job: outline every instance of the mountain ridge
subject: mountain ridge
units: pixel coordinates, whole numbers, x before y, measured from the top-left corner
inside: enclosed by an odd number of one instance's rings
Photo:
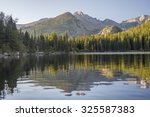
[[[129,19],[121,22],[120,24],[122,28],[127,29],[137,26],[143,23],[147,20],[148,20],[150,16],[148,15],[144,15],[140,16],[137,16],[139,17]]]
[[[94,18],[86,14],[85,15],[82,11],[78,11],[74,13],[66,12],[53,18],[43,18],[37,21],[26,24],[17,25],[17,27],[22,29],[24,32],[27,31],[31,34],[33,35],[36,32],[37,35],[40,35],[41,33],[46,35],[52,32],[56,32],[59,34],[66,32],[71,36],[75,36],[79,35],[80,36],[82,35],[95,34],[99,32],[105,27],[108,26],[113,25],[111,26],[116,26],[124,30],[137,26],[145,22],[150,16],[146,15],[141,16],[134,18],[129,19],[121,22],[121,23],[116,22],[110,19],[100,20],[96,18]]]

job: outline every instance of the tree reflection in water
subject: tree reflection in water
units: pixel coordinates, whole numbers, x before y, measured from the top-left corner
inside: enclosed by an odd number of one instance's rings
[[[132,84],[139,84],[138,87],[141,88],[149,88],[150,80],[150,55],[74,55],[64,54],[62,55],[58,55],[42,56],[38,57],[34,56],[27,57],[15,58],[0,59],[0,98],[3,99],[7,95],[13,95],[14,91],[18,92],[17,84],[21,83],[25,83],[26,81],[31,82],[38,86],[42,86],[46,90],[55,88],[60,89],[62,93],[67,96],[72,96],[71,92],[76,91],[76,95],[81,96],[86,95],[85,91],[90,91],[92,87],[99,85],[113,85],[113,81],[128,81],[125,85]]]

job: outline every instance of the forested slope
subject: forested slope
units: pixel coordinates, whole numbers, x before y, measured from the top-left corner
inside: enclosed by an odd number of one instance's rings
[[[131,29],[117,33],[113,34],[103,35],[96,35],[79,37],[75,40],[77,44],[77,48],[84,51],[149,51],[150,49],[150,20],[149,20],[143,24]]]

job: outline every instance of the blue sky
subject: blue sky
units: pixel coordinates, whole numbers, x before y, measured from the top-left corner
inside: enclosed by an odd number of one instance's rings
[[[107,18],[120,22],[124,20],[142,15],[146,14],[150,16],[150,0],[0,0],[0,11],[2,11],[9,15],[11,15],[14,17],[19,19],[18,23],[26,23],[38,20],[42,18],[50,17],[54,17],[65,12],[69,12],[73,13],[76,11],[83,11],[84,13],[96,18],[103,20]]]

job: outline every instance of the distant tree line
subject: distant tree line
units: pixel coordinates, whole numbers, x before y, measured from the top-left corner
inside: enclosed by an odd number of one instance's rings
[[[84,52],[94,52],[115,51],[150,51],[150,20],[145,23],[137,27],[129,29],[129,30],[113,34],[109,34],[104,36],[100,35],[94,35],[71,37],[70,38],[66,31],[63,35],[58,35],[57,33],[53,32],[46,36],[42,34],[40,36],[32,35],[31,35],[27,32],[21,32],[23,31],[17,29],[16,24],[16,20],[13,19],[12,16],[6,16],[2,11],[0,14],[0,53],[5,52],[14,52],[18,51],[25,52],[35,52],[39,51],[48,52],[53,52],[57,51],[66,52],[72,51],[77,52],[83,51]]]

